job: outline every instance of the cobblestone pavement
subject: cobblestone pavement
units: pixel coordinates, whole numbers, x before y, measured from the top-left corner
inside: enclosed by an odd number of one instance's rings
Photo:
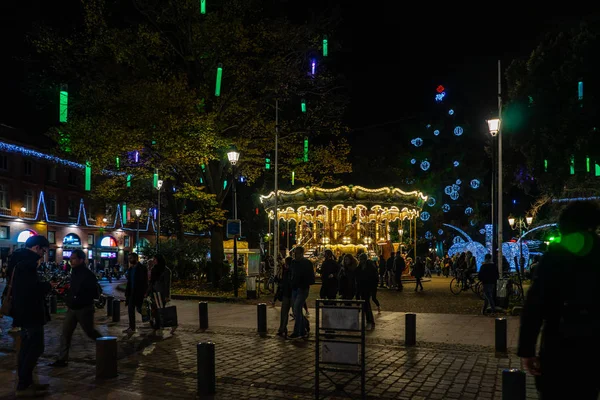
[[[56,316],[46,329],[46,352],[37,369],[40,381],[52,383],[51,399],[190,399],[196,396],[196,344],[201,341],[213,340],[216,348],[217,392],[214,399],[313,399],[314,375],[314,341],[286,341],[272,335],[262,339],[251,329],[213,328],[209,332],[199,333],[189,326],[182,326],[174,336],[165,331],[163,337],[152,337],[149,330],[142,328],[138,334],[127,340],[120,332],[126,324],[108,322],[103,313],[97,313],[97,322],[102,333],[119,337],[119,378],[100,382],[95,379],[95,345],[78,328],[74,336],[69,367],[64,369],[53,369],[47,366],[57,355],[62,316]],[[501,371],[506,368],[520,368],[520,362],[514,354],[499,359],[487,348],[476,346],[427,345],[409,349],[393,343],[386,345],[371,343],[367,346],[367,367],[366,384],[369,399],[501,399]],[[4,334],[0,339],[0,400],[14,398],[14,343],[12,335]],[[354,395],[359,393],[359,380],[353,379],[348,388]],[[528,398],[536,399],[532,381],[528,376]],[[9,329],[10,319],[5,318],[0,321],[0,328]]]

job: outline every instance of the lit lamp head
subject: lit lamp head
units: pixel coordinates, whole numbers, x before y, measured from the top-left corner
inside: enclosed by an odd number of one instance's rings
[[[227,152],[227,156],[230,163],[234,166],[238,163],[240,155],[240,154],[235,146],[231,146],[230,150]]]
[[[498,133],[500,129],[501,120],[497,118],[493,119],[492,119],[485,121],[487,122],[489,131],[492,136],[496,136]]]
[[[26,212],[27,208],[24,206],[20,208],[21,212]]]
[[[526,217],[526,219],[527,225],[531,225],[533,221],[533,217],[530,216]]]
[[[514,227],[515,222],[515,218],[511,217],[508,219],[509,225],[510,223],[511,228]]]
[[[398,229],[398,231],[399,235],[403,235],[403,229]]]
[[[135,209],[135,215],[139,218],[141,216],[142,212],[142,210],[140,209]]]
[[[163,184],[163,180],[158,180],[157,183],[157,189],[160,190],[162,188]]]

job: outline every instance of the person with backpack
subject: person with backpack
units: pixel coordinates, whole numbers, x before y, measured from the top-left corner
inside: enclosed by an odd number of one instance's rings
[[[600,225],[600,209],[595,202],[575,202],[566,207],[559,218],[560,242],[551,245],[539,264],[537,275],[529,289],[521,317],[518,353],[526,370],[534,376],[541,400],[558,399],[597,400],[600,390],[600,384],[597,378],[600,373],[600,365],[596,361],[600,355],[600,295],[600,267],[597,262],[600,257],[600,240],[595,231]],[[539,356],[535,353],[540,331],[542,336]]]
[[[67,295],[66,302],[68,307],[63,324],[60,340],[60,348],[58,360],[49,365],[60,368],[67,366],[70,346],[73,334],[78,324],[79,324],[88,337],[94,341],[98,338],[102,336],[95,328],[94,323],[94,316],[95,310],[94,301],[99,297],[98,284],[95,274],[85,266],[85,262],[87,258],[85,253],[82,249],[77,249],[72,252],[70,259],[70,263],[72,268],[70,289]]]

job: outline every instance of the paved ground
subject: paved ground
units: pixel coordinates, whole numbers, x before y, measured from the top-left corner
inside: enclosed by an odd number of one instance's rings
[[[314,371],[314,341],[287,342],[273,335],[277,322],[277,309],[268,309],[270,336],[259,338],[255,332],[256,306],[209,304],[209,331],[202,333],[197,332],[197,302],[179,301],[177,305],[182,325],[174,337],[167,333],[162,337],[150,337],[148,329],[141,329],[139,334],[127,340],[120,332],[125,326],[126,317],[123,312],[121,323],[108,322],[104,311],[97,312],[97,322],[102,333],[119,337],[119,379],[98,382],[95,378],[95,345],[78,329],[74,337],[71,363],[67,369],[54,370],[47,366],[57,355],[61,316],[56,316],[46,329],[46,353],[38,368],[39,381],[52,383],[51,399],[157,399],[162,398],[185,399],[194,398],[196,391],[196,344],[200,341],[212,340],[216,345],[217,399],[313,399]],[[496,358],[493,352],[493,318],[459,315],[417,314],[417,348],[403,348],[403,313],[385,312],[378,316],[376,330],[369,333],[367,344],[367,390],[370,399],[501,399],[501,370],[505,368],[520,368],[520,361],[513,354],[503,358]],[[13,398],[15,377],[14,368],[13,338],[9,334],[0,338],[0,400]],[[510,318],[509,325],[512,346],[518,321]],[[530,378],[528,378],[528,398],[536,398]],[[0,328],[6,331],[10,326],[10,319],[0,320]],[[358,395],[356,378],[348,389]],[[314,310],[310,320],[314,327]]]

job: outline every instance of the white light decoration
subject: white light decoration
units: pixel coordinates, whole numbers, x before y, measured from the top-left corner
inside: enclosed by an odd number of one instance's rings
[[[462,127],[460,126],[456,126],[453,131],[454,135],[459,136],[461,136],[462,135],[464,131]]]
[[[424,221],[428,221],[430,218],[430,214],[426,211],[425,211],[420,214],[420,217],[423,222]]]
[[[437,129],[436,130],[435,129],[433,133],[435,136],[439,136],[440,132],[441,131]]]
[[[413,158],[414,159],[411,159],[410,163],[414,165],[415,163],[416,165],[417,160]]]
[[[454,167],[458,167],[460,164],[460,162],[458,161],[454,161],[453,164]]]
[[[142,210],[140,209],[135,209],[135,215],[139,218],[141,216],[142,212]]]
[[[472,207],[467,207],[465,210],[465,215],[469,216],[469,215],[473,214],[474,211]]]
[[[416,138],[411,140],[411,145],[412,143],[415,147],[419,147],[423,145],[423,140],[420,138]]]
[[[476,189],[478,189],[479,188],[481,184],[479,180],[477,179],[472,179],[470,183],[471,188]]]
[[[426,160],[425,160],[421,162],[420,167],[423,171],[427,171],[430,167],[430,163]]]
[[[18,236],[17,237],[17,243],[25,243],[29,237],[36,236],[36,234],[34,231],[30,230],[25,230],[21,232],[20,232]]]
[[[448,114],[451,116],[455,114],[453,113],[455,113],[453,109],[450,109],[448,112]]]
[[[490,131],[491,136],[496,136],[500,130],[501,120],[497,118],[493,119],[491,119],[486,121],[488,125],[489,133]]]
[[[442,209],[444,213],[446,213],[450,211],[450,205],[448,204],[443,204]]]
[[[427,129],[431,128],[431,124],[427,124],[426,127]]]
[[[457,185],[461,185],[462,183],[463,182],[459,179],[457,179],[455,183]]]

